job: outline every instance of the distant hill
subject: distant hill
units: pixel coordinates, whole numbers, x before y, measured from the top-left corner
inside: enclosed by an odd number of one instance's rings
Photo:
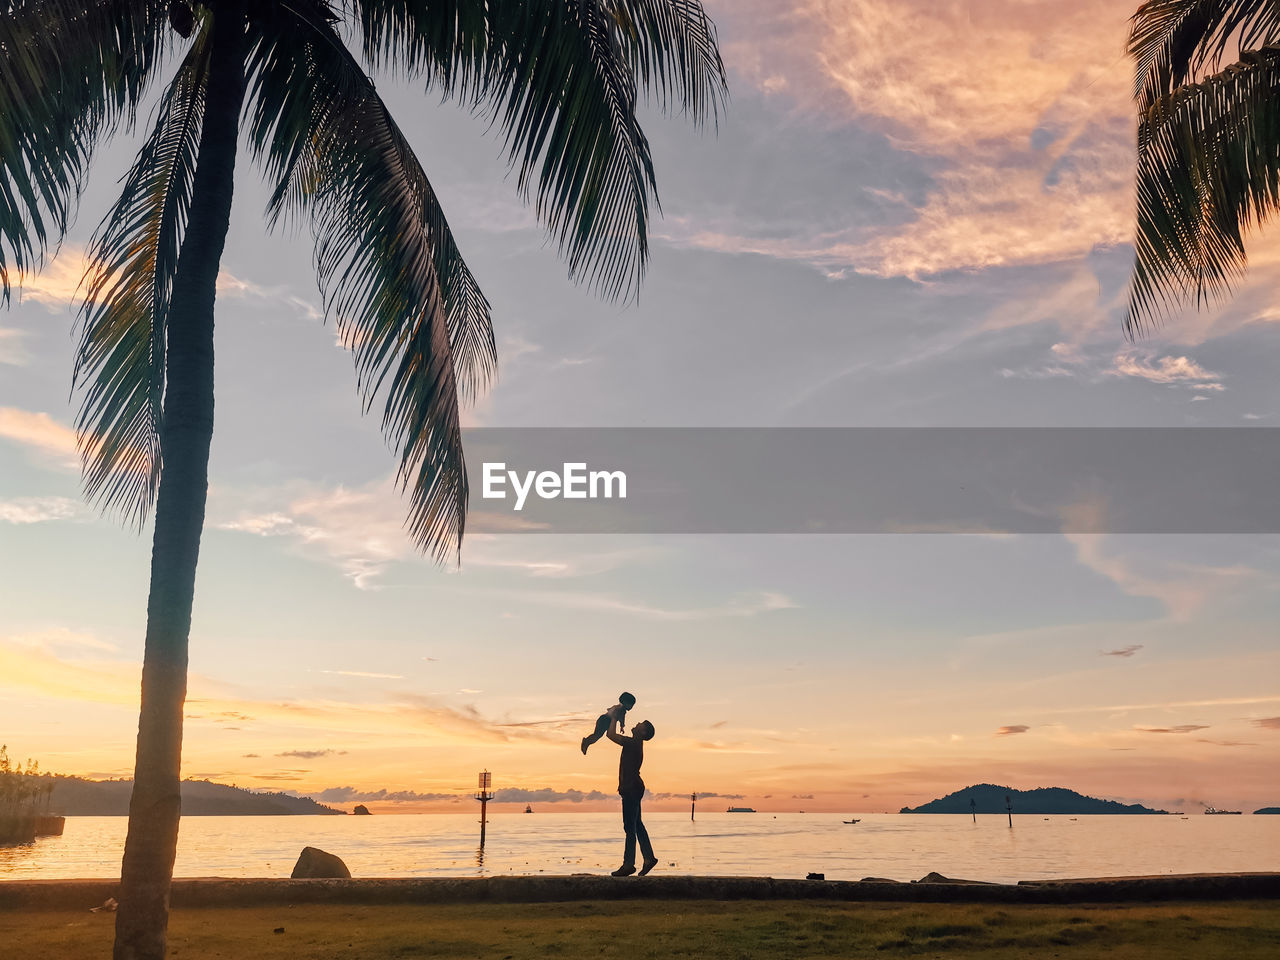
[[[1280,807],[1265,807],[1257,810],[1253,811],[1254,815],[1280,815]]]
[[[1061,787],[1041,788],[1025,791],[985,783],[967,787],[915,808],[903,807],[899,813],[967,814],[972,811],[985,814],[1006,813],[1006,797],[1010,798],[1014,814],[1167,814],[1166,810],[1156,810],[1137,804],[1126,804],[1089,797]]]
[[[309,798],[271,792],[257,792],[204,780],[184,780],[182,784],[182,816],[345,815],[344,811],[321,804]],[[51,812],[67,816],[127,816],[132,780],[93,781],[77,777],[44,775],[38,779],[54,784],[50,805]]]

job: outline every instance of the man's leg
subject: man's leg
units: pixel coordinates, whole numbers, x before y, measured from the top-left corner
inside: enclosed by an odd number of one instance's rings
[[[657,863],[657,859],[653,851],[647,829],[643,823],[638,802],[635,826],[635,833],[638,840],[643,863],[642,867],[639,872],[640,876],[647,875]]]
[[[626,876],[635,872],[635,856],[637,837],[637,826],[640,814],[640,797],[624,796],[622,798],[623,823],[625,839],[623,865],[611,874],[615,876]]]

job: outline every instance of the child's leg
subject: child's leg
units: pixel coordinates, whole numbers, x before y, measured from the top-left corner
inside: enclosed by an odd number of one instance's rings
[[[592,734],[582,738],[581,747],[583,754],[587,752],[588,747],[596,742],[602,737],[608,729],[611,719],[607,712],[598,717]]]

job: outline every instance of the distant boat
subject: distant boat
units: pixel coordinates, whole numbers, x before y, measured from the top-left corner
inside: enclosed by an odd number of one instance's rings
[[[529,814],[533,812],[530,804],[527,804],[524,813]]]
[[[732,806],[727,809],[727,813],[753,813],[758,812],[754,809],[749,807],[732,807]]]
[[[1212,815],[1241,815],[1242,811],[1221,810],[1211,806],[1207,806],[1204,811],[1205,814]]]
[[[848,824],[855,824],[861,821],[859,818],[855,818],[848,820],[842,821],[843,823]]]

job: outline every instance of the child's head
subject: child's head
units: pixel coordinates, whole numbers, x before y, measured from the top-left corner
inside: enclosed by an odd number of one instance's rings
[[[635,706],[636,698],[630,693],[625,691],[619,695],[618,701],[625,709],[629,710]]]
[[[655,733],[653,725],[650,721],[645,720],[636,725],[633,729],[633,734],[639,737],[641,740],[646,741],[653,739]]]

